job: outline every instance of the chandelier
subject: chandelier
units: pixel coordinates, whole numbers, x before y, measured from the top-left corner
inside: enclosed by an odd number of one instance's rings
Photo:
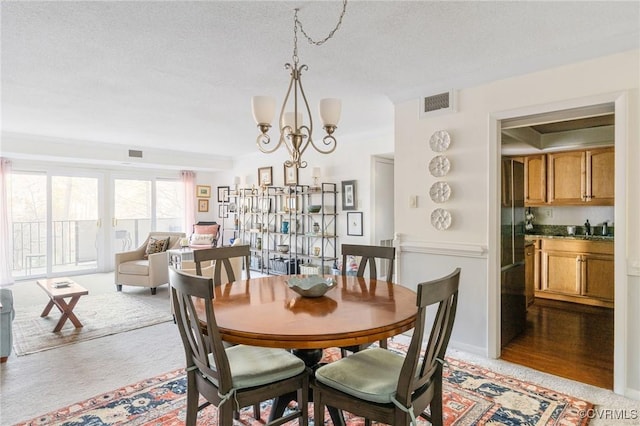
[[[334,151],[337,145],[337,141],[333,135],[341,114],[341,100],[333,98],[321,99],[319,103],[319,110],[322,123],[326,134],[321,142],[314,142],[313,137],[313,120],[309,104],[302,86],[301,78],[302,72],[308,69],[307,65],[299,65],[298,48],[298,29],[306,37],[310,44],[321,45],[331,38],[341,25],[346,9],[347,0],[343,0],[343,8],[337,24],[327,37],[319,41],[313,40],[304,30],[298,18],[299,9],[295,9],[294,18],[294,45],[292,59],[292,63],[285,63],[285,69],[290,70],[290,82],[280,112],[279,121],[280,135],[277,143],[273,144],[268,133],[275,113],[276,103],[274,98],[266,96],[253,96],[252,101],[252,110],[253,116],[261,133],[257,136],[257,146],[263,153],[274,153],[282,144],[287,148],[290,158],[284,162],[285,167],[307,168],[307,162],[302,160],[302,154],[310,145],[317,151],[324,154],[328,154]]]

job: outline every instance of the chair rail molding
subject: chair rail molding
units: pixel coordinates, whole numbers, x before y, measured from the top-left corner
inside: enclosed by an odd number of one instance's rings
[[[394,243],[399,253],[405,252],[431,254],[459,257],[487,258],[488,254],[488,248],[484,245],[467,243],[437,242],[432,241],[412,240],[406,234],[396,233],[394,237]]]

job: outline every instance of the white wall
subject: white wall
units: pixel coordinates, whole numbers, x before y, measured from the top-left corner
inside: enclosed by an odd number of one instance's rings
[[[552,206],[548,207],[531,207],[531,210],[535,217],[532,223],[542,225],[573,225],[582,226],[585,222],[587,218],[592,226],[599,226],[606,221],[611,225],[616,225],[613,221],[614,217],[614,207],[610,206],[591,206],[587,207],[575,206]]]
[[[455,265],[462,265],[460,303],[451,345],[488,355],[495,352],[496,337],[499,331],[499,308],[495,303],[499,296],[498,223],[498,176],[499,154],[497,117],[513,111],[521,111],[523,116],[550,108],[554,110],[578,106],[586,99],[616,102],[616,123],[625,120],[626,126],[616,126],[616,290],[616,307],[627,306],[626,317],[619,314],[625,309],[616,309],[616,348],[626,346],[626,353],[616,352],[616,391],[640,399],[640,326],[639,276],[640,272],[640,223],[637,219],[640,203],[639,142],[638,91],[640,84],[639,51],[633,51],[499,81],[458,91],[458,112],[420,119],[418,98],[396,105],[395,129],[396,231],[400,234],[399,273],[402,281],[423,281],[449,272]],[[452,198],[444,205],[453,215],[452,227],[446,231],[437,231],[429,223],[430,212],[438,206],[428,199],[428,189],[435,180],[428,172],[427,164],[435,154],[429,150],[428,140],[432,133],[442,128],[450,133],[452,142],[446,154],[451,162],[451,170],[444,179],[451,184]],[[407,199],[412,195],[419,195],[418,208],[409,208]]]

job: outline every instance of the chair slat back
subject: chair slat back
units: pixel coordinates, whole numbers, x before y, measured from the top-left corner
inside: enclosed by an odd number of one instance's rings
[[[228,360],[215,317],[213,305],[214,295],[213,279],[189,274],[170,267],[169,278],[175,316],[185,351],[187,368],[196,368],[203,374],[207,376],[217,383],[220,393],[224,394],[231,389],[232,379]],[[196,311],[196,304],[205,306],[206,318],[200,318]],[[213,354],[215,362],[215,368],[211,368],[208,356],[209,352]],[[201,325],[206,322],[206,328]]]
[[[222,273],[223,268],[230,283],[241,279],[243,277],[236,277],[230,259],[238,257],[243,257],[245,266],[246,278],[250,278],[249,260],[250,254],[250,249],[249,245],[242,245],[240,246],[225,247],[194,250],[194,259],[197,275],[202,275],[202,262],[211,261],[215,261],[213,275],[213,283],[217,286],[223,284]]]
[[[403,366],[398,385],[396,399],[406,406],[410,406],[415,400],[419,400],[423,397],[430,400],[431,396],[423,394],[432,381],[441,382],[442,366],[456,315],[460,272],[461,268],[457,268],[450,274],[442,278],[418,284],[417,293],[417,305],[418,309],[416,324]],[[431,327],[430,335],[424,355],[420,363],[422,342],[426,329],[426,317],[428,306],[437,305],[437,311]]]
[[[357,277],[364,277],[365,271],[368,264],[369,268],[369,275],[370,279],[378,279],[377,272],[376,259],[385,259],[389,261],[386,278],[386,282],[392,282],[394,267],[395,251],[395,247],[391,247],[364,245],[358,245],[344,244],[341,246],[342,258],[342,263],[341,274],[346,276],[347,260],[347,256],[353,255],[361,257],[357,273]]]

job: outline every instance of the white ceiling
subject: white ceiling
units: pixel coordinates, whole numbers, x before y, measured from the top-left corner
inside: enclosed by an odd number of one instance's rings
[[[293,8],[300,7],[299,17],[308,33],[317,39],[325,37],[334,26],[342,8],[339,1],[215,1],[185,2],[173,1],[75,1],[19,2],[1,1],[2,131],[7,132],[118,144],[133,147],[167,148],[212,154],[239,155],[255,151],[256,128],[249,108],[252,95],[271,95],[282,101],[290,77],[283,64],[291,61],[293,42]],[[542,2],[350,1],[342,27],[324,46],[312,46],[302,38],[299,43],[300,62],[309,66],[302,79],[314,112],[319,98],[340,97],[343,101],[343,113],[336,138],[389,132],[393,125],[393,103],[459,88],[640,47],[640,3],[636,1]]]

